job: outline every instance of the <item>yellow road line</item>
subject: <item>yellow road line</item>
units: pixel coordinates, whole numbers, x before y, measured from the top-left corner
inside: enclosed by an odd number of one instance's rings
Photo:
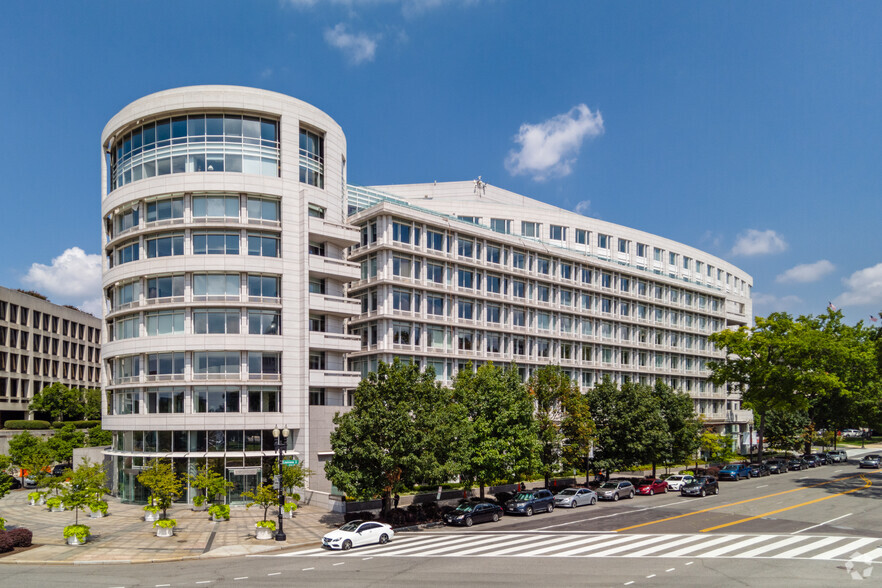
[[[613,532],[621,532],[669,521],[704,513],[728,507],[742,504],[804,490],[858,477],[863,477],[863,473],[855,475],[837,478],[824,482],[812,485],[771,494],[708,508],[679,515],[626,527],[614,530]],[[881,469],[869,473],[874,473],[882,471]]]
[[[749,517],[735,521],[703,529],[699,532],[707,532],[728,527],[783,512],[812,504],[861,490],[871,486],[872,482],[864,476],[859,476],[865,481],[865,485],[861,487],[856,488],[846,491],[794,505],[758,515]]]

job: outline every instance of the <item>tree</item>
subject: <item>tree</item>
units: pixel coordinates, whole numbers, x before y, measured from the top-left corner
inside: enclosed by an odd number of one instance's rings
[[[464,409],[466,417],[466,429],[463,440],[465,451],[460,472],[460,478],[468,484],[477,483],[480,489],[480,497],[484,497],[485,486],[496,480],[515,480],[532,472],[536,450],[536,432],[533,417],[533,404],[515,366],[504,370],[490,362],[473,371],[470,365],[457,373],[453,386],[454,402]]]
[[[606,377],[587,393],[587,398],[597,430],[598,447],[595,451],[595,466],[605,470],[627,469],[651,462],[659,449],[663,450],[668,447],[667,427],[658,402],[649,386],[629,381],[619,387]]]
[[[297,501],[300,496],[293,492],[295,487],[303,487],[307,478],[313,474],[311,470],[300,463],[292,466],[283,465],[281,472],[281,486],[288,496],[298,496]],[[273,465],[273,475],[278,475],[278,462]]]
[[[392,494],[412,488],[416,484],[436,484],[451,479],[459,470],[462,448],[463,410],[452,401],[452,393],[436,383],[432,368],[421,373],[417,365],[396,360],[391,364],[380,362],[377,370],[361,380],[354,396],[354,408],[349,412],[335,415],[333,422],[336,426],[329,439],[335,455],[325,465],[325,473],[329,480],[346,494],[362,498],[382,495],[384,512],[389,508]]]
[[[550,476],[558,469],[561,456],[561,446],[563,439],[560,426],[563,415],[561,404],[562,400],[570,393],[573,385],[569,377],[563,372],[559,366],[548,365],[540,368],[533,373],[527,385],[529,391],[535,403],[535,420],[537,424],[537,434],[539,446],[539,471],[543,476],[545,485],[547,489]]]
[[[111,445],[113,437],[111,431],[104,430],[100,425],[96,425],[88,430],[87,445],[91,447]]]
[[[54,460],[54,453],[45,440],[31,434],[27,430],[15,435],[9,440],[9,456],[12,464],[21,469],[22,485],[26,475],[31,476],[36,482],[39,487],[45,485],[48,475],[47,470]]]
[[[596,439],[596,427],[590,411],[590,407],[587,397],[581,394],[579,386],[572,382],[570,388],[561,400],[563,415],[560,425],[560,431],[563,436],[562,457],[565,464],[575,470],[585,464],[587,485],[589,476],[588,470],[592,452]]]
[[[11,476],[5,475],[0,475],[0,500],[10,492],[13,480]],[[0,474],[6,474],[7,470],[11,467],[11,460],[8,456],[0,454]],[[0,528],[5,524],[5,520],[0,517]]]
[[[66,475],[70,480],[62,495],[62,500],[65,506],[75,511],[75,524],[78,524],[78,514],[81,509],[99,499],[107,490],[105,486],[106,472],[103,464],[92,464],[84,458],[82,464],[74,470],[67,470]]]
[[[770,410],[767,415],[765,430],[765,437],[770,448],[785,451],[799,450],[804,434],[808,427],[808,417],[804,412],[792,410]]]
[[[79,390],[83,403],[83,418],[86,420],[101,420],[101,390],[97,388],[89,388],[85,389]]]
[[[663,447],[649,446],[653,470],[651,476],[656,477],[656,464],[660,461],[668,465],[686,463],[698,448],[700,444],[700,436],[701,422],[695,412],[693,399],[686,393],[676,391],[658,379],[653,389],[653,393],[665,424],[665,437],[666,443]]]
[[[182,494],[182,480],[174,471],[172,462],[167,459],[152,459],[149,464],[136,478],[139,482],[150,490],[150,496],[151,504],[158,506],[162,509],[162,519],[167,518],[167,510],[175,499]]]
[[[227,490],[235,485],[226,479],[223,475],[209,466],[207,460],[200,466],[199,466],[195,475],[190,475],[190,485],[194,488],[201,491],[204,494],[195,496],[193,502],[198,508],[206,501],[212,504],[216,503],[219,496],[226,497]],[[223,503],[223,497],[220,502]]]
[[[733,454],[732,449],[732,441],[728,436],[715,433],[710,427],[701,433],[700,442],[700,447],[707,457],[709,463],[716,463],[729,461]]]
[[[271,484],[260,484],[255,491],[250,491],[242,492],[242,496],[251,500],[246,506],[248,508],[255,506],[259,506],[263,508],[264,512],[263,521],[267,521],[268,510],[271,506],[278,505],[279,501],[279,496],[278,491],[273,488]]]
[[[52,437],[47,440],[48,445],[53,453],[55,461],[65,463],[71,463],[73,456],[73,449],[85,447],[85,433],[81,430],[76,429],[73,424],[66,424],[60,429],[56,430]]]
[[[64,421],[66,416],[70,420],[77,420],[83,415],[83,406],[81,392],[77,389],[71,389],[57,382],[43,388],[43,389],[35,394],[29,406],[30,411],[48,413],[53,420]]]

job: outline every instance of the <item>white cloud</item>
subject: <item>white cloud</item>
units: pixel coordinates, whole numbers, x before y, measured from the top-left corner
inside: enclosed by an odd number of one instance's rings
[[[579,104],[566,113],[558,115],[538,124],[523,123],[514,139],[520,146],[520,151],[512,150],[504,163],[512,175],[530,174],[535,180],[542,181],[552,175],[564,176],[570,174],[582,143],[587,137],[595,137],[605,132],[601,112],[592,113],[585,104]]]
[[[835,270],[835,265],[829,261],[824,259],[810,264],[801,264],[787,270],[780,274],[776,278],[776,282],[783,283],[808,283],[817,281]]]
[[[574,208],[574,212],[581,215],[585,216],[589,216],[590,211],[591,207],[591,200],[583,200],[578,202]]]
[[[712,232],[711,230],[706,230],[704,234],[700,238],[700,243],[710,245],[714,247],[719,247],[722,243],[723,238],[721,234]]]
[[[837,297],[834,302],[837,306],[854,305],[882,305],[882,262],[874,266],[862,269],[855,272],[843,281],[848,290]]]
[[[784,239],[773,230],[768,230],[762,231],[754,229],[750,229],[739,235],[731,252],[732,255],[739,255],[748,256],[763,255],[777,253],[787,250],[788,246]]]
[[[82,310],[101,316],[101,256],[97,254],[86,254],[80,247],[71,247],[52,260],[51,266],[34,262],[21,281],[28,286],[50,298],[54,302],[60,304],[69,304],[77,306]]]
[[[780,297],[770,294],[758,293],[754,293],[751,297],[755,312],[757,307],[765,309],[763,313],[780,311],[789,312],[798,305],[803,303],[802,299],[795,295],[791,295]]]
[[[333,29],[326,29],[324,36],[326,42],[333,47],[337,48],[346,55],[350,62],[357,65],[366,61],[373,61],[376,52],[379,35],[372,37],[365,33],[349,33],[346,29],[346,25],[342,23],[338,23]]]
[[[378,7],[390,5],[400,5],[402,14],[406,17],[419,16],[434,9],[450,4],[460,4],[464,5],[477,4],[480,0],[320,0],[286,0],[287,3],[296,8],[303,9],[311,8],[320,4],[327,5],[331,4],[343,7],[354,13],[356,9]]]

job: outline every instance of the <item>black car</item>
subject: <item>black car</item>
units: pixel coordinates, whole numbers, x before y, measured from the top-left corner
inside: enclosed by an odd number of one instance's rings
[[[53,467],[51,474],[52,476],[57,477],[63,476],[66,471],[72,469],[71,464],[64,463],[62,464],[58,464]]]
[[[809,467],[806,461],[799,457],[795,457],[788,460],[788,470],[792,471],[796,470],[801,471]]]
[[[833,462],[828,456],[827,453],[822,452],[818,452],[814,454],[818,460],[819,465],[826,465]]]
[[[497,522],[503,514],[503,508],[498,505],[486,502],[481,503],[467,502],[460,505],[454,510],[444,515],[444,522],[449,525],[458,525],[470,527],[475,523],[486,522],[490,521]]]
[[[777,474],[786,473],[788,470],[787,462],[782,460],[769,460],[766,464],[770,474]]]
[[[552,512],[554,508],[554,501],[552,493],[548,490],[541,489],[539,490],[524,490],[519,492],[505,504],[505,512],[511,514],[523,514],[527,516],[531,516],[536,512]]]
[[[0,472],[0,485],[3,485],[7,482],[9,482],[9,489],[12,490],[21,489],[21,482],[16,478],[4,472]]]
[[[719,493],[719,485],[717,479],[709,476],[699,476],[689,483],[684,485],[681,489],[681,496],[699,496],[703,497],[709,494],[713,494],[715,495]]]
[[[806,462],[808,468],[815,468],[821,465],[820,461],[816,455],[810,454],[806,454],[802,456],[803,461]]]
[[[768,466],[764,463],[752,463],[748,466],[750,470],[750,477],[756,477],[769,476],[771,472],[770,471]]]

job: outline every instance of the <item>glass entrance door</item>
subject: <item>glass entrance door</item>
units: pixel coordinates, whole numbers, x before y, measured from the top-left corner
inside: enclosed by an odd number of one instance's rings
[[[229,492],[229,504],[241,504],[250,500],[242,497],[242,492],[255,492],[257,488],[259,477],[257,472],[252,473],[239,469],[235,470],[228,470],[228,481],[234,483]]]

